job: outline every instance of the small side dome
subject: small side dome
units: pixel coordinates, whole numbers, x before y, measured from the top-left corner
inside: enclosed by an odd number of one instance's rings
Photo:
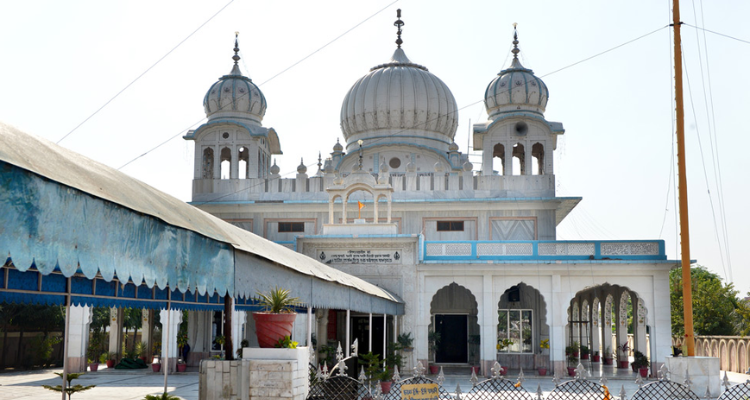
[[[412,162],[410,161],[406,166],[406,170],[409,172],[416,172],[416,165]]]
[[[457,152],[459,150],[459,146],[454,142],[452,142],[449,146],[449,151],[452,152]]]
[[[389,168],[384,159],[383,162],[379,165],[379,170],[381,173],[385,173],[389,171]]]
[[[274,163],[271,167],[270,169],[270,173],[274,175],[278,175],[280,171],[280,167],[277,166],[276,161],[274,158]]]
[[[338,139],[337,138],[337,143],[334,145],[333,150],[335,152],[341,152],[343,151],[343,147],[340,143]]]
[[[463,164],[463,170],[467,172],[472,171],[473,168],[473,164],[471,162],[467,161]]]
[[[297,169],[298,174],[304,174],[307,172],[307,168],[304,164],[304,162],[302,158],[301,157],[301,162]]]
[[[507,69],[501,71],[496,78],[491,81],[485,92],[485,105],[490,120],[494,120],[499,115],[503,113],[522,110],[544,114],[549,95],[548,89],[542,80],[534,75],[532,70],[523,67],[518,58],[518,46],[517,32],[514,32],[514,47],[512,51],[514,56],[511,66]]]
[[[234,65],[230,73],[219,78],[219,80],[211,86],[204,97],[203,103],[207,118],[210,120],[223,117],[238,117],[247,119],[259,126],[267,109],[266,100],[263,94],[250,78],[243,76],[238,65],[240,58],[238,54],[239,50],[236,36],[233,60]]]

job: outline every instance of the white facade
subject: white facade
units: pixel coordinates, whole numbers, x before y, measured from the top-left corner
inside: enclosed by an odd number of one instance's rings
[[[266,102],[254,108],[245,101],[230,97],[207,107],[208,122],[184,138],[195,141],[194,205],[231,223],[390,290],[405,300],[405,315],[385,320],[386,340],[392,342],[396,333],[411,332],[415,349],[408,363],[434,361],[447,364],[481,364],[485,373],[496,359],[512,368],[551,365],[558,371],[565,367],[565,347],[575,340],[601,353],[627,339],[627,309],[632,307],[634,347],[648,355],[657,369],[671,352],[668,271],[677,263],[666,259],[663,241],[556,241],[556,227],[582,198],[556,196],[553,155],[559,135],[565,134],[561,123],[546,121],[544,114],[550,94],[545,84],[517,60],[518,47],[514,46],[512,65],[498,74],[485,90],[485,102],[490,120],[473,126],[474,150],[482,152],[482,167],[475,169],[453,140],[458,116],[455,101],[447,86],[424,67],[410,61],[400,46],[388,62],[373,68],[342,97],[341,125],[345,146],[337,142],[328,156],[311,175],[302,164],[295,178],[282,179],[271,155],[282,154],[278,135],[261,124]],[[313,326],[320,346],[328,338],[343,342],[359,336],[360,351],[382,349],[382,314],[370,325],[370,315],[349,315],[346,310],[315,310],[316,322]],[[221,87],[240,87],[260,98],[264,95],[235,70],[212,86],[206,98]],[[434,329],[448,336],[433,354],[428,345],[428,332]],[[615,309],[616,341],[600,327],[612,325],[611,309]],[[514,342],[501,352],[497,348],[499,334]],[[549,338],[550,350],[540,350],[539,343]],[[233,112],[217,112],[216,107],[232,108]],[[295,133],[288,133],[282,139],[292,142]],[[244,332],[253,332],[250,317]],[[216,171],[223,161],[227,173]]]

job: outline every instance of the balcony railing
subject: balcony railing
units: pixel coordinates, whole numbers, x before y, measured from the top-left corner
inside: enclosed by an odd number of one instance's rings
[[[665,245],[663,240],[652,240],[648,241],[424,241],[423,253],[425,261],[436,260],[666,260]]]

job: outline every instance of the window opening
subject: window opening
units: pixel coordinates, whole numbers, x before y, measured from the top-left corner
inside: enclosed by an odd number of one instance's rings
[[[525,149],[523,145],[518,142],[513,148],[513,175],[526,175],[525,166]]]
[[[493,156],[492,163],[493,175],[497,174],[501,175],[505,175],[505,149],[503,144],[497,143],[493,148]]]
[[[243,146],[239,149],[238,164],[238,179],[247,179],[249,176],[249,165],[248,161],[249,157],[249,152],[247,148]]]
[[[232,160],[231,151],[229,148],[226,147],[221,150],[221,179],[230,179],[231,175],[231,158]]]
[[[532,347],[533,333],[532,318],[533,310],[527,309],[502,309],[498,311],[497,345],[498,353],[533,353],[533,345]]]
[[[540,143],[535,143],[532,147],[532,156],[535,162],[532,163],[532,175],[544,175],[544,146]]]
[[[304,232],[304,222],[278,222],[278,232]]]
[[[437,231],[464,231],[464,221],[437,221]]]

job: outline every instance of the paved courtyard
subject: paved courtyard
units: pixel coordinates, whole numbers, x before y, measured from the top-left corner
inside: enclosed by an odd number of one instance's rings
[[[160,394],[163,389],[163,375],[143,370],[134,371],[110,370],[105,368],[97,372],[86,374],[74,382],[83,385],[96,385],[96,388],[74,395],[73,399],[79,400],[96,399],[123,400],[141,400],[148,394]],[[61,371],[60,368],[35,371],[24,371],[0,373],[0,399],[4,400],[27,399],[54,400],[61,399],[60,394],[42,388],[41,385],[58,385],[61,379],[52,373]],[[169,376],[168,389],[169,393],[186,400],[198,400],[198,371],[190,371]],[[609,380],[608,387],[613,395],[618,396],[622,386],[626,391],[627,397],[631,398],[638,388],[633,379],[623,376],[616,376]],[[551,377],[528,377],[522,386],[533,394],[539,385],[545,397],[555,388]],[[444,387],[450,392],[454,392],[458,383],[464,393],[471,388],[468,374],[446,375]],[[730,372],[728,376],[732,384],[745,383],[750,376]],[[517,378],[511,373],[510,380]],[[598,381],[597,377],[591,380]]]

